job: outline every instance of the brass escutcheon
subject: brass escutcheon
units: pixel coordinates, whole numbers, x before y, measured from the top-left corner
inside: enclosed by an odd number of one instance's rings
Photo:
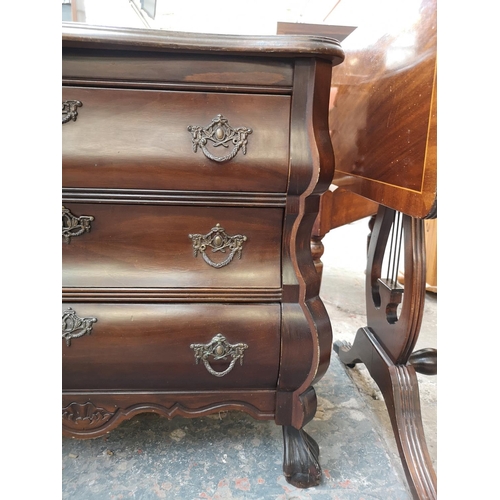
[[[244,350],[248,348],[248,345],[244,343],[240,343],[232,345],[227,342],[225,337],[219,333],[212,338],[212,340],[207,344],[191,344],[190,348],[194,350],[195,361],[197,365],[201,359],[202,360],[208,372],[217,377],[222,377],[228,374],[233,368],[237,360],[239,360],[241,366],[243,363]],[[232,358],[229,367],[223,371],[219,372],[214,370],[211,366],[208,359],[211,355],[216,360],[225,359],[229,356]]]
[[[91,223],[94,219],[94,216],[76,216],[72,214],[70,210],[63,205],[62,208],[62,236],[66,243],[70,243],[72,237],[81,235],[85,232],[89,232],[91,228]]]
[[[71,340],[77,338],[81,337],[86,334],[91,334],[94,322],[97,322],[97,318],[90,317],[84,318],[79,317],[72,308],[69,308],[63,312],[62,319],[62,338],[66,340],[66,344],[69,348],[71,345]]]
[[[248,239],[245,235],[238,235],[230,236],[226,234],[224,229],[217,223],[208,234],[204,235],[198,234],[188,234],[189,238],[193,241],[193,253],[195,258],[200,251],[206,263],[215,268],[220,268],[229,264],[237,253],[240,260],[241,257],[243,243]],[[229,254],[226,259],[218,263],[212,261],[206,253],[207,247],[211,248],[213,253],[219,252],[224,253],[229,249]]]
[[[71,120],[76,121],[78,115],[77,108],[82,106],[82,102],[78,100],[68,100],[62,102],[62,124],[64,124]]]
[[[196,154],[198,147],[200,147],[205,156],[211,160],[218,162],[223,162],[231,160],[241,150],[245,156],[248,142],[247,136],[252,133],[252,129],[243,126],[234,128],[229,125],[228,120],[219,113],[207,127],[194,125],[190,125],[186,128],[192,135],[192,144],[193,150]],[[231,143],[234,145],[233,149],[227,154],[223,156],[215,156],[206,148],[208,141],[211,141],[213,147],[221,147],[228,148]]]

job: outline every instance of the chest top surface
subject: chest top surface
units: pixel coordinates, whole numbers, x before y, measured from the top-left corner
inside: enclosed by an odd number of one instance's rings
[[[266,56],[278,55],[284,57],[313,56],[322,57],[340,64],[344,57],[343,51],[338,41],[332,38],[321,36],[297,35],[271,35],[267,36],[245,35],[229,35],[179,32],[160,30],[145,30],[130,28],[122,28],[99,26],[92,26],[79,23],[62,23],[62,47],[96,48],[123,49],[142,51],[149,50],[164,52],[238,54]]]

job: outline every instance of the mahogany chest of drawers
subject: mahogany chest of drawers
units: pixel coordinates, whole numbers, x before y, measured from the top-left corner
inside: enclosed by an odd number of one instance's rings
[[[342,62],[343,52],[335,40],[303,36],[240,37],[107,28],[70,24],[63,26],[62,234],[63,304],[62,314],[63,434],[78,438],[98,437],[140,412],[155,412],[166,417],[194,417],[224,410],[242,410],[259,419],[272,419],[284,428],[284,476],[300,488],[319,484],[318,445],[302,430],[314,416],[317,400],[312,386],[328,368],[331,346],[331,327],[319,294],[320,281],[313,264],[309,242],[321,194],[332,181],[334,162],[327,121],[331,66]]]

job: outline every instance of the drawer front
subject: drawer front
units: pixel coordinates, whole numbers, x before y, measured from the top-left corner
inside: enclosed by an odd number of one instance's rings
[[[236,388],[255,389],[276,388],[280,353],[280,308],[279,304],[248,305],[199,304],[195,305],[172,304],[164,305],[63,303],[63,318],[62,369],[64,390],[209,390]],[[217,352],[221,359],[214,359]]]
[[[283,208],[239,208],[100,204],[85,204],[69,203],[63,210],[63,242],[62,247],[63,287],[130,287],[191,288],[202,287],[227,288],[266,287],[281,288],[281,238],[283,218]]]
[[[122,82],[131,85],[140,85],[145,82],[150,85],[205,85],[222,86],[235,85],[275,87],[280,89],[293,86],[293,59],[278,59],[267,57],[263,59],[233,56],[228,54],[221,57],[216,54],[191,54],[187,57],[183,54],[150,52],[146,51],[124,51],[114,50],[110,51],[63,47],[62,60],[62,71],[63,79],[101,80],[114,82],[115,86]]]
[[[76,119],[63,124],[62,137],[63,187],[127,188],[148,189],[218,191],[285,192],[287,187],[289,146],[290,96],[263,95],[83,88],[79,87],[63,87],[63,101],[79,101],[82,105],[76,108]],[[230,134],[226,125],[212,128],[212,133],[196,131],[195,127],[207,128],[219,114],[228,120],[227,126],[234,130],[243,127],[252,131],[225,142]],[[234,155],[231,159],[221,162],[206,156],[206,152],[216,158]]]

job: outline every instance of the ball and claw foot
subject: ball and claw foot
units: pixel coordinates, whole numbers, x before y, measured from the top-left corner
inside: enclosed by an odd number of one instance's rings
[[[298,488],[307,488],[319,485],[322,477],[322,471],[319,462],[319,447],[315,440],[311,437],[302,429],[298,430],[291,426],[283,426],[284,451],[283,470],[286,479],[289,483]]]

